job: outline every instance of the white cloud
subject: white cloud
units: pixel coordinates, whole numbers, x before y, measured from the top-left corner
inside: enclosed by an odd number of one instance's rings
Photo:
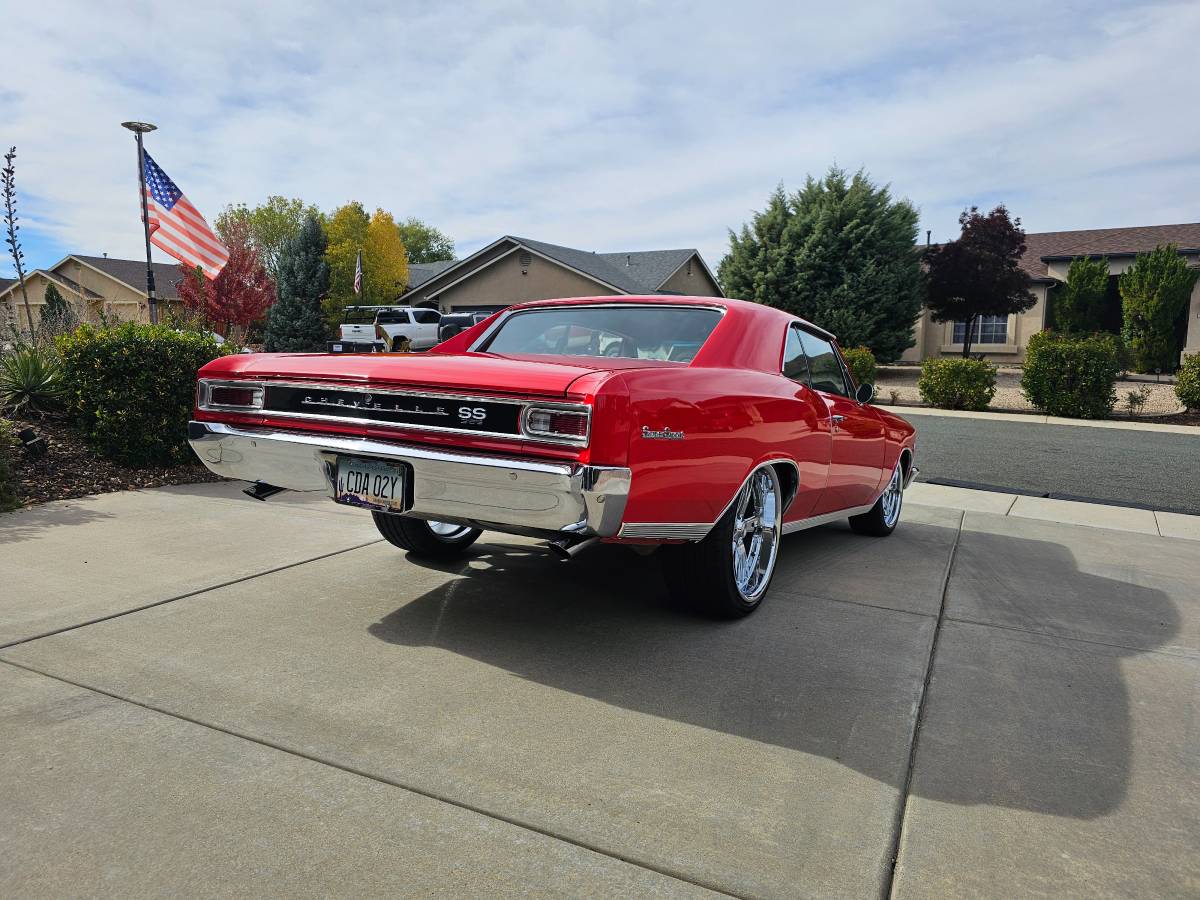
[[[697,245],[715,266],[725,246],[725,228],[739,225],[780,179],[793,186],[835,161],[851,170],[860,166],[918,204],[935,239],[952,236],[961,206],[1005,200],[1031,231],[1196,220],[1186,188],[1197,183],[1194,40],[1200,29],[1197,4],[1112,7],[1010,3],[836,4],[804,9],[793,3],[651,3],[359,4],[334,10],[323,4],[266,0],[165,10],[163,4],[51,2],[25,7],[15,18],[7,84],[0,86],[0,142],[17,145],[27,231],[66,248],[136,257],[141,248],[131,139],[118,122],[141,117],[161,126],[148,143],[157,160],[210,218],[228,201],[258,202],[270,193],[298,196],[327,208],[350,199],[427,219],[473,249],[507,232],[601,250]]]

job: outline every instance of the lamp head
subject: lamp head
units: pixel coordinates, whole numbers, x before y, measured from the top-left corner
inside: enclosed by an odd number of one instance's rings
[[[143,134],[156,130],[157,126],[153,124],[149,123],[133,121],[122,122],[122,127],[136,133]]]

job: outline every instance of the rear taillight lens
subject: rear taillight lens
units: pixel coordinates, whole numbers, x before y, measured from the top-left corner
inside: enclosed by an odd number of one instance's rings
[[[587,444],[590,422],[590,413],[587,409],[569,410],[554,408],[531,407],[526,410],[524,417],[524,433],[531,437],[582,445]]]
[[[254,411],[263,409],[265,387],[259,382],[220,382],[208,380],[201,380],[198,385],[197,396],[197,404],[200,409],[227,411]]]

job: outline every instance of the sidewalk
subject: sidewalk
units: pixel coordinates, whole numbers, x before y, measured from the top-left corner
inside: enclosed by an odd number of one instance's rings
[[[1027,413],[951,410],[931,407],[883,404],[876,401],[878,406],[902,417],[915,416],[931,416],[991,420],[1030,424],[1043,424],[1098,428],[1106,428],[1192,435],[1200,438],[1200,426],[1176,425],[1148,422],[1140,422],[1135,419],[1127,421],[1105,419],[1093,420],[1056,417],[1038,413]]]
[[[914,482],[905,494],[909,502],[915,504],[1031,519],[1067,525],[1077,525],[1187,540],[1200,541],[1200,517],[1169,512],[972,489],[919,482]]]

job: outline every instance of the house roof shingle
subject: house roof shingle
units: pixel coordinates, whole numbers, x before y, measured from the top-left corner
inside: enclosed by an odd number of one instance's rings
[[[146,276],[146,265],[144,260],[132,260],[71,254],[75,258],[144,293]],[[155,278],[156,293],[159,299],[174,300],[179,298],[176,284],[182,277],[179,265],[154,262],[153,267]]]
[[[1200,222],[1170,225],[1146,226],[1037,233],[1027,233],[1026,238],[1026,250],[1019,265],[1033,277],[1039,279],[1049,279],[1046,258],[1134,254],[1149,251],[1161,244],[1174,243],[1181,249],[1200,249]]]
[[[408,289],[410,290],[417,287],[458,262],[457,260],[447,260],[428,263],[410,264],[408,270]]]
[[[626,292],[633,294],[653,292],[691,256],[698,252],[692,249],[595,253],[514,236],[505,237],[519,243]]]

